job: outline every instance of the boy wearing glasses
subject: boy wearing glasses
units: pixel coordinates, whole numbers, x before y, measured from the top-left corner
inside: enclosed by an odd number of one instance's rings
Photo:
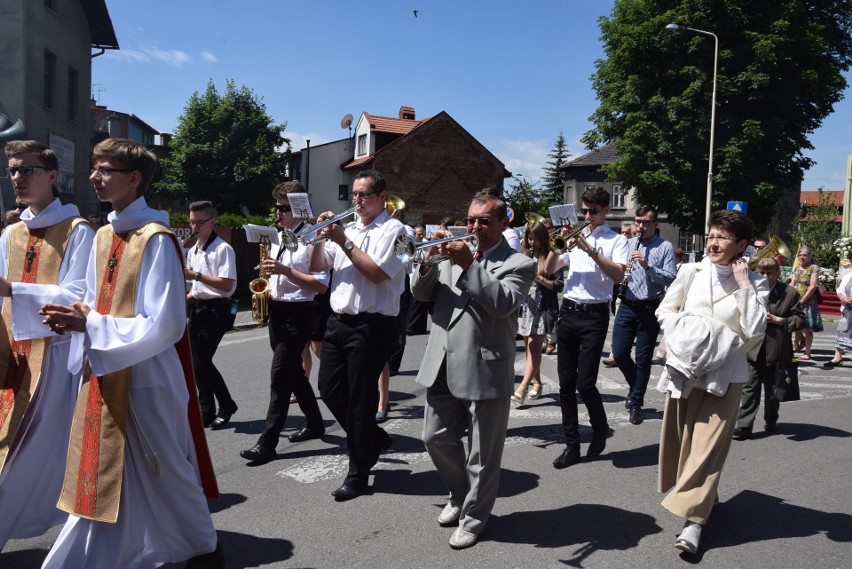
[[[83,298],[86,266],[94,235],[75,205],[61,205],[53,185],[57,176],[58,162],[54,151],[35,141],[11,141],[5,147],[9,165],[3,171],[4,177],[10,177],[19,202],[27,201],[20,212],[20,222],[7,228],[0,238],[0,297],[4,297],[0,330],[0,513],[0,550],[10,538],[36,537],[67,517],[56,506],[64,471],[56,457],[66,456],[77,385],[67,368],[70,341],[54,334],[38,313],[41,306],[50,302],[69,304]]]
[[[237,410],[237,405],[232,398],[224,379],[212,360],[224,335],[233,325],[235,315],[231,313],[231,296],[236,288],[236,264],[234,249],[213,231],[216,217],[213,205],[210,201],[197,201],[189,205],[189,224],[197,239],[195,244],[187,253],[184,275],[189,287],[187,299],[189,305],[187,326],[192,350],[193,367],[204,427],[223,428]],[[217,414],[216,406],[217,400],[219,405]]]
[[[84,301],[65,306],[53,303],[42,308],[46,323],[57,332],[73,332],[70,369],[83,369],[83,381],[77,399],[59,508],[71,514],[44,562],[43,569],[78,567],[150,567],[187,561],[187,569],[220,568],[225,565],[205,496],[219,496],[201,423],[194,382],[183,373],[190,364],[186,335],[184,274],[180,243],[168,227],[168,213],[150,209],[143,196],[156,170],[157,158],[140,143],[111,137],[93,148],[91,181],[99,200],[112,202],[109,224],[100,229],[88,263]]]
[[[263,268],[268,274],[270,300],[268,331],[273,354],[271,368],[270,398],[264,429],[254,447],[240,452],[242,458],[258,463],[268,462],[276,456],[276,448],[288,416],[291,394],[295,396],[305,418],[304,427],[289,437],[290,442],[299,442],[321,437],[325,431],[322,415],[303,363],[302,354],[313,332],[315,308],[314,297],[327,291],[329,278],[326,272],[312,273],[309,268],[309,252],[312,247],[299,242],[297,251],[291,252],[281,243],[270,248],[270,258],[262,260]],[[306,227],[306,222],[293,214],[288,195],[292,193],[306,193],[305,187],[299,181],[288,181],[277,185],[271,193],[276,202],[276,215],[279,227],[286,228],[297,234]]]
[[[544,271],[551,274],[569,265],[557,333],[557,365],[560,384],[560,401],[566,448],[553,462],[554,468],[561,469],[578,463],[580,459],[580,441],[576,392],[579,392],[588,411],[593,432],[592,439],[587,451],[587,458],[591,459],[601,454],[605,448],[609,428],[601,397],[596,384],[601,355],[606,337],[610,313],[609,307],[614,283],[622,282],[628,257],[627,238],[613,231],[606,223],[606,216],[610,210],[610,194],[600,187],[592,187],[583,192],[581,212],[590,224],[583,232],[572,240],[575,246],[572,250],[560,255],[549,253]]]

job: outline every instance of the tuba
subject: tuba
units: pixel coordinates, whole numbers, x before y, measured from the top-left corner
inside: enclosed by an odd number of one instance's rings
[[[749,269],[753,271],[755,270],[759,261],[765,258],[773,258],[779,255],[787,259],[793,258],[791,252],[787,245],[777,235],[770,235],[770,242],[748,262]]]
[[[261,235],[259,242],[259,277],[253,280],[249,284],[249,288],[252,295],[252,319],[259,324],[266,324],[269,318],[269,289],[268,274],[262,264],[265,259],[269,258],[270,246],[270,241],[267,236]]]

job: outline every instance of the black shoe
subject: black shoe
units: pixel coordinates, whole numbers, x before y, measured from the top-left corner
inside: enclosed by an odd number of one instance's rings
[[[766,421],[764,425],[764,430],[768,432],[774,432],[778,431],[777,421]]]
[[[644,417],[642,413],[641,408],[637,407],[629,408],[629,420],[631,424],[635,425],[639,425],[644,421]]]
[[[220,409],[216,417],[213,421],[211,425],[211,429],[219,429],[227,425],[230,420],[232,416],[238,409],[237,405],[234,403],[233,407],[228,410],[227,411],[221,408]]]
[[[258,444],[251,448],[251,449],[240,451],[240,456],[244,459],[259,463],[265,463],[274,459],[277,455],[276,449],[266,447],[260,444]]]
[[[736,427],[733,434],[733,439],[739,441],[747,440],[752,438],[752,434],[751,430],[743,427]]]
[[[381,445],[380,450],[380,455],[388,450],[389,450],[393,443],[393,438],[389,433],[385,433],[387,437],[383,444]]]
[[[218,541],[216,548],[213,552],[196,556],[188,560],[185,566],[185,569],[225,569],[225,558]]]
[[[580,459],[580,454],[579,450],[573,447],[566,447],[558,457],[553,462],[553,466],[558,469],[563,469],[579,463]]]
[[[609,434],[609,428],[601,430],[593,430],[592,439],[587,450],[587,458],[590,459],[597,457],[605,450],[606,444],[606,439]]]
[[[364,492],[365,488],[357,487],[345,483],[331,493],[337,502],[347,501],[356,498]]]
[[[216,418],[216,417],[215,413],[211,415],[202,415],[202,423],[204,428],[210,428]]]
[[[309,440],[319,438],[325,433],[324,427],[318,430],[308,427],[304,427],[299,431],[289,437],[289,441],[292,443],[300,442]]]

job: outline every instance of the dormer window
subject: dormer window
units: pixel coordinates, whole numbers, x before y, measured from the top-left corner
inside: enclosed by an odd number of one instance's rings
[[[362,134],[358,136],[357,156],[363,156],[367,154],[367,134]]]

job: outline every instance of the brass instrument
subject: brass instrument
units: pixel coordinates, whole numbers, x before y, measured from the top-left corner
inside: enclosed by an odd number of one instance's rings
[[[259,242],[259,277],[253,280],[249,284],[249,288],[252,294],[252,319],[259,324],[266,324],[269,318],[269,290],[268,273],[263,267],[263,261],[269,257],[271,244],[269,238],[261,234]]]
[[[394,245],[394,254],[404,263],[414,262],[423,263],[426,267],[439,263],[448,258],[446,255],[433,255],[428,258],[424,257],[427,249],[442,243],[445,243],[456,240],[468,240],[467,244],[472,253],[475,253],[478,247],[478,237],[474,234],[468,234],[461,236],[452,236],[445,238],[435,240],[416,243],[407,235],[401,235],[396,238]]]
[[[534,212],[525,212],[525,218],[527,225],[532,225],[535,223],[542,223],[546,218],[543,216]]]
[[[792,257],[791,251],[785,243],[776,235],[770,235],[770,242],[748,262],[748,266],[750,270],[754,271],[756,268],[759,261],[768,257],[773,258],[779,255],[788,259]]]
[[[197,236],[198,231],[192,231],[182,242],[182,247],[185,249],[189,248],[189,244],[193,238]]]
[[[591,224],[591,221],[585,220],[579,226],[573,227],[567,235],[556,234],[550,238],[550,247],[553,252],[559,255],[573,250],[576,244],[570,241],[573,238],[581,234],[584,229]]]
[[[308,236],[324,228],[340,221],[356,213],[360,206],[353,206],[353,207],[322,222],[306,228],[296,234],[291,231],[286,231],[282,232],[282,238],[285,245],[291,252],[295,251],[298,247],[299,240],[305,245],[312,245],[325,239],[325,237],[316,236],[311,239],[307,239]],[[396,210],[402,211],[406,206],[405,201],[394,195],[388,194],[386,199],[385,206],[391,214]]]
[[[401,211],[405,209],[406,205],[404,201],[400,198],[392,194],[388,194],[386,201],[386,208],[389,215],[393,215],[394,211]]]

